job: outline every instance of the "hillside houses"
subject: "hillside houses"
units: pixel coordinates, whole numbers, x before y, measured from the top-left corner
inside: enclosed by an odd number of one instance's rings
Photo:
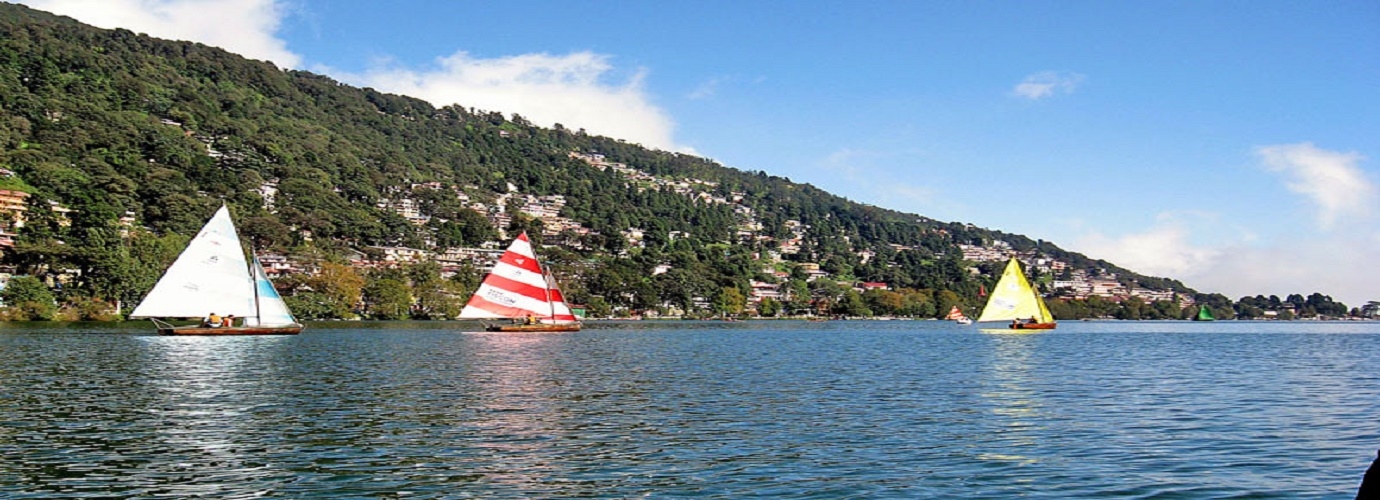
[[[0,189],[0,248],[13,248],[15,235],[25,224],[30,207],[31,194],[21,191]],[[53,200],[46,200],[49,209],[57,219],[57,223],[62,226],[71,226],[70,214],[74,211]],[[7,169],[0,169],[0,176],[7,172],[12,175]]]
[[[457,186],[434,182],[419,182],[392,188],[376,201],[376,207],[394,212],[417,226],[426,226],[434,216],[428,213],[423,200],[436,199],[437,192],[453,197],[460,205],[483,216],[497,230],[502,241],[515,236],[505,232],[515,217],[528,217],[541,221],[545,242],[579,249],[583,237],[594,232],[575,220],[560,216],[569,202],[564,196],[523,193],[511,183],[503,192],[480,196],[478,186]],[[783,283],[789,280],[789,273],[775,269],[786,255],[799,254],[810,237],[811,226],[799,220],[782,221],[787,236],[778,239],[762,234],[767,230],[755,209],[745,204],[746,193],[721,191],[716,183],[695,179],[666,179],[620,163],[612,162],[599,153],[569,152],[570,156],[598,169],[615,172],[625,178],[629,188],[670,191],[702,203],[727,205],[732,211],[736,228],[732,238],[740,242],[762,242],[762,247],[752,257],[767,264],[775,279],[764,281],[752,280],[748,285],[752,304],[768,299],[783,301]],[[395,246],[366,246],[352,263],[363,268],[398,266],[419,262],[437,262],[446,276],[464,267],[481,270],[490,268],[501,253],[501,241],[485,243],[479,248],[436,248],[433,240],[424,237],[424,249]],[[1138,296],[1148,301],[1178,299],[1172,292],[1152,291],[1120,284],[1114,276],[1089,276],[1082,270],[1067,272],[1067,263],[1033,254],[1019,256],[1027,266],[1043,275],[1056,274],[1066,279],[1053,282],[1052,291],[1061,296],[1080,298],[1095,296],[1115,298]],[[983,245],[958,244],[963,260],[973,263],[1001,262],[1015,253],[1011,245],[1000,240]],[[670,241],[690,236],[679,231],[664,235],[649,235],[644,228],[628,227],[619,235],[627,242],[625,252],[644,248],[647,241]],[[292,261],[288,256],[267,256],[265,264],[272,274],[315,273],[314,266]],[[817,262],[794,263],[807,281],[841,279],[821,269]],[[271,209],[277,193],[277,181],[268,181],[259,188],[265,207]],[[858,247],[853,249],[859,263],[870,264],[879,256],[872,248]],[[889,289],[886,283],[849,281],[846,286],[858,290]],[[648,276],[668,272],[670,266],[657,266]],[[913,251],[909,246],[891,244],[895,251]],[[0,211],[5,207],[5,192],[0,192]],[[975,264],[970,271],[978,272]]]
[[[571,151],[568,156],[582,161],[602,171],[610,169],[631,181],[631,187],[635,187],[639,191],[650,189],[665,190],[686,196],[705,203],[730,204],[741,202],[746,193],[731,193],[729,199],[710,192],[718,187],[718,183],[703,180],[686,178],[682,179],[664,179],[621,163],[609,162],[602,154],[577,152]]]
[[[783,299],[783,295],[778,284],[764,282],[754,280],[750,281],[751,293],[748,299],[754,303],[759,303],[765,299],[770,299],[780,301]]]
[[[992,245],[987,247],[964,244],[957,245],[962,252],[962,259],[969,261],[978,262],[1005,261],[1011,256],[1012,250],[1008,243],[1000,241],[995,241]]]
[[[375,204],[379,208],[393,211],[418,226],[425,225],[431,221],[431,216],[423,212],[419,202],[410,194],[423,190],[449,190],[462,205],[485,217],[504,239],[511,238],[505,230],[511,223],[515,214],[507,213],[507,206],[516,201],[519,213],[542,221],[544,236],[555,236],[569,230],[578,235],[592,234],[592,230],[571,219],[559,216],[566,203],[564,196],[560,195],[541,196],[518,193],[511,184],[509,192],[499,194],[491,204],[474,200],[466,193],[466,189],[477,190],[477,186],[447,186],[437,182],[411,184],[407,190],[395,189]]]
[[[28,209],[28,204],[27,200],[31,194],[25,192],[8,190],[0,190],[0,229],[7,231],[13,231],[22,226],[24,221],[24,216]]]

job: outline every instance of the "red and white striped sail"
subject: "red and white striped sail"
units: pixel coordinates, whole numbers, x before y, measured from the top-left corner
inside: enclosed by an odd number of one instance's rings
[[[553,278],[544,272],[534,254],[530,241],[524,232],[513,241],[460,313],[459,319],[482,319],[535,317],[544,323],[560,324],[577,322],[577,318],[571,312]]]
[[[946,319],[955,321],[959,324],[971,324],[972,320],[964,315],[958,306],[953,306],[951,310],[946,317]]]

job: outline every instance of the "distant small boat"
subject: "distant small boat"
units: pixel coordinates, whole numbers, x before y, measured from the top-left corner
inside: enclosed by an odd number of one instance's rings
[[[964,315],[958,306],[953,306],[945,319],[954,321],[958,324],[963,325],[973,324],[973,320]]]
[[[295,320],[282,298],[273,287],[256,256],[246,257],[228,208],[224,204],[198,233],[130,315],[131,319],[151,319],[160,335],[296,335],[305,328]],[[241,326],[200,325],[175,326],[158,318],[203,318],[217,312],[242,318]]]
[[[484,324],[487,331],[506,332],[572,332],[581,330],[581,324],[567,305],[554,279],[540,264],[536,258],[529,239],[524,231],[513,241],[459,314],[459,319],[511,319],[511,323]]]
[[[1200,308],[1197,314],[1193,319],[1193,321],[1215,321],[1215,318],[1212,313],[1209,307],[1205,305],[1200,305]]]
[[[1055,329],[1056,322],[1042,299],[1026,279],[1017,259],[1013,257],[1008,263],[1000,279],[992,291],[988,301],[977,321],[981,322],[996,321],[1010,321],[1009,329]]]

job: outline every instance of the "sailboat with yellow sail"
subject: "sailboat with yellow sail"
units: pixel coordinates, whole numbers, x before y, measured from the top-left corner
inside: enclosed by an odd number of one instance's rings
[[[1010,329],[1055,329],[1056,322],[1042,299],[1025,277],[1017,259],[1013,257],[1008,263],[1001,277],[992,292],[987,303],[978,319],[979,323],[997,321],[1010,321]]]

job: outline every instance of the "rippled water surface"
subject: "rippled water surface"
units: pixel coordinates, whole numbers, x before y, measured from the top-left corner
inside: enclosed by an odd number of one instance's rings
[[[1380,443],[1380,323],[1067,322],[1051,333],[1018,334],[933,322],[596,323],[574,334],[486,334],[443,323],[343,323],[311,325],[302,336],[206,338],[145,335],[146,325],[0,325],[0,498],[538,498],[571,497],[974,498],[1350,498]]]

